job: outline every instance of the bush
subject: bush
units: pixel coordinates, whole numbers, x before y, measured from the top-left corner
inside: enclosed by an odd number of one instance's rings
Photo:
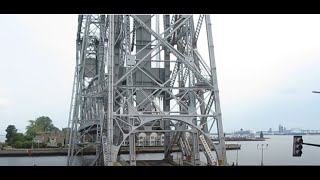
[[[22,148],[23,143],[20,141],[16,141],[13,146],[15,148]]]
[[[59,148],[62,147],[62,143],[58,143],[57,145]]]
[[[40,143],[39,146],[41,148],[46,148],[47,146],[47,144],[45,143]]]
[[[22,143],[22,147],[25,148],[31,148],[32,146],[32,142],[30,141],[25,141]]]

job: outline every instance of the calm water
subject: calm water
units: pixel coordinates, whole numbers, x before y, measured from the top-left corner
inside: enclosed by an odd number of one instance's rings
[[[305,145],[303,147],[303,153],[301,157],[292,157],[292,148],[293,136],[267,136],[271,138],[264,141],[243,141],[238,143],[241,144],[241,150],[238,150],[238,165],[261,165],[261,150],[257,150],[257,144],[268,144],[268,149],[264,151],[263,155],[264,161],[263,160],[264,165],[320,165],[320,147],[309,146]],[[39,166],[65,166],[67,157],[63,156],[57,156],[45,157],[0,157],[0,166],[32,166],[35,164]],[[138,154],[137,157],[138,160],[144,160],[151,159],[155,160],[164,158],[162,153],[156,154]],[[320,144],[320,136],[316,135],[311,136],[303,135],[304,142],[309,143]],[[233,161],[236,165],[237,150],[228,150],[227,153],[228,163],[232,165]],[[235,144],[239,142],[232,142],[228,141],[227,144]],[[128,155],[124,155],[123,158],[128,160]],[[202,153],[201,158],[204,162],[204,157]]]
[[[241,150],[238,151],[238,165],[261,165],[261,150],[257,150],[257,144],[268,144],[268,149],[263,151],[263,161],[264,165],[320,165],[320,147],[304,145],[302,151],[303,153],[301,157],[292,157],[293,141],[293,136],[265,136],[271,138],[264,141],[245,141],[241,142]],[[320,135],[304,135],[303,138],[304,142],[307,143],[320,144]],[[227,151],[227,155],[228,161],[231,165],[234,161],[236,164],[237,151],[233,150],[231,151]],[[238,143],[236,142],[228,142],[226,143]]]

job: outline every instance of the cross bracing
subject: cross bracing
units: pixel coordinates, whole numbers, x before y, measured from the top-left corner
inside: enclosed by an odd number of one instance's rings
[[[164,133],[164,158],[172,161],[172,146],[178,146],[183,154],[190,157],[186,160],[195,165],[201,165],[200,152],[205,154],[209,165],[227,165],[219,95],[213,45],[210,15],[198,15],[197,19],[192,15],[79,15],[78,22],[75,75],[71,101],[69,123],[70,130],[69,134],[68,165],[85,165],[112,166],[120,164],[127,165],[121,157],[120,150],[124,142],[128,142],[130,157],[128,161],[130,165],[136,165],[136,154],[137,132]],[[214,131],[218,133],[219,144],[214,144],[209,138],[208,133]],[[94,158],[86,156],[86,152],[95,152]],[[199,46],[201,35],[205,37]],[[215,157],[210,150],[214,149]],[[202,48],[204,43],[208,48]]]

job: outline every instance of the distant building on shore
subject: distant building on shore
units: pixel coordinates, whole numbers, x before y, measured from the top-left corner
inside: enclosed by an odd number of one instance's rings
[[[244,137],[251,138],[255,138],[255,132],[251,130],[245,130],[245,132],[242,128],[240,131],[237,131],[232,134],[232,136],[237,137]]]
[[[61,131],[51,131],[49,132],[42,132],[36,133],[36,135],[34,139],[33,138],[34,142],[39,143],[44,143],[49,147],[58,147],[59,145],[64,146],[65,137],[63,132]]]
[[[279,133],[284,133],[284,128],[280,123],[279,127],[278,131],[279,129]]]

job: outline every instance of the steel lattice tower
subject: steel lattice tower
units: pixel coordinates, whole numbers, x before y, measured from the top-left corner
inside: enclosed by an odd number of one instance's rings
[[[130,165],[136,165],[135,149],[136,145],[136,134],[142,132],[149,132],[164,133],[164,158],[170,160],[173,146],[178,145],[183,153],[190,157],[189,161],[195,165],[200,165],[200,152],[203,151],[209,165],[227,165],[225,144],[222,124],[220,104],[211,28],[210,15],[200,15],[195,25],[193,15],[79,15],[78,24],[76,54],[76,64],[69,118],[69,123],[70,130],[68,138],[69,145],[68,154],[68,165],[98,165],[113,166],[119,163],[124,164],[119,155],[119,151],[123,143],[127,140],[129,141]],[[206,41],[208,47],[207,58],[202,58],[197,48],[198,39],[203,22],[205,23]],[[213,143],[208,135],[213,126],[219,138],[219,143]],[[96,151],[94,158],[84,155],[86,151]],[[215,150],[213,154],[210,148]]]

